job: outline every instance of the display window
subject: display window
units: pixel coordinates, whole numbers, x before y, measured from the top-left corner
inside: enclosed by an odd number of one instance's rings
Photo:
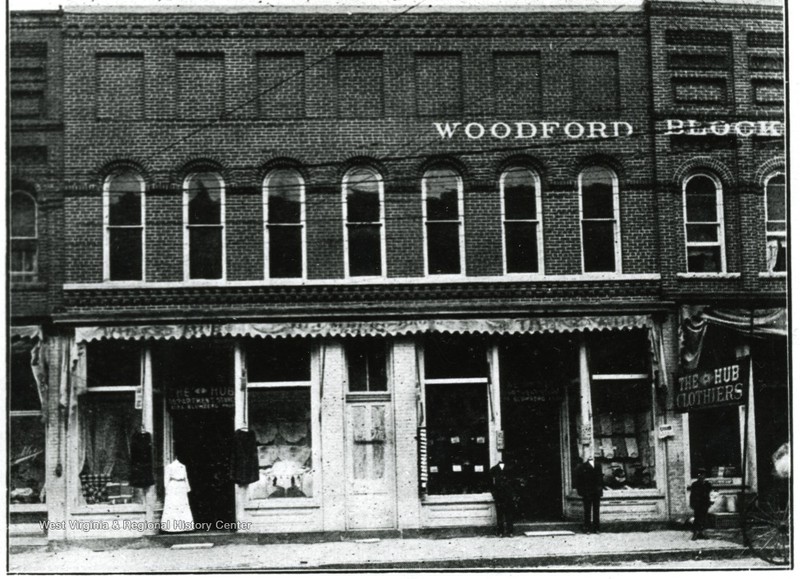
[[[9,500],[11,505],[45,503],[45,426],[42,420],[41,405],[31,365],[34,345],[31,340],[19,340],[12,343],[11,350],[10,389],[8,466]]]
[[[311,341],[295,339],[258,339],[248,343],[246,347],[247,385],[247,426],[256,436],[260,479],[248,486],[248,500],[252,502],[262,500],[307,498],[315,496],[314,444],[314,425],[312,420]]]
[[[482,493],[489,491],[489,473],[490,463],[488,365],[486,344],[479,338],[456,336],[430,336],[424,342],[425,412],[428,446],[428,495],[443,495]]]
[[[111,341],[90,343],[86,349],[86,393],[80,401],[79,439],[78,443],[79,503],[87,505],[144,503],[144,489],[130,486],[131,462],[130,448],[133,435],[142,430],[142,385],[143,381],[142,362],[142,348],[137,344]]]

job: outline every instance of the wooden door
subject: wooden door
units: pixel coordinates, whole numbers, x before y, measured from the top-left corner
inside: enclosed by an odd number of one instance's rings
[[[347,527],[352,530],[389,529],[396,527],[396,503],[393,419],[390,400],[347,402],[346,462],[347,484]]]

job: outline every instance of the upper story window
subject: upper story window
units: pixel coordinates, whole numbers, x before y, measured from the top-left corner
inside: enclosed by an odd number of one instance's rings
[[[109,176],[104,183],[103,200],[104,236],[104,280],[141,280],[143,275],[144,241],[144,182],[140,175],[134,171],[124,170]]]
[[[614,172],[604,167],[595,166],[583,170],[579,176],[580,217],[581,221],[583,268],[584,273],[595,272],[621,272],[618,181]]]
[[[265,228],[266,258],[265,270],[268,278],[297,278],[305,276],[305,194],[304,181],[299,173],[292,169],[279,169],[269,172],[264,181]]]
[[[512,167],[502,174],[500,180],[500,188],[502,203],[502,215],[504,238],[505,273],[532,273],[543,272],[542,231],[541,218],[542,212],[540,182],[538,176],[529,169],[522,167]]]
[[[225,270],[225,237],[224,233],[225,213],[225,195],[224,182],[219,174],[214,172],[198,172],[187,177],[184,184],[184,195],[183,208],[185,229],[184,236],[184,278],[189,279],[223,279]]]
[[[384,207],[383,201],[384,197],[383,181],[377,172],[369,168],[362,167],[353,169],[346,174],[343,181],[343,190],[345,209],[345,224],[344,233],[346,274],[351,277],[366,276],[383,276],[385,269],[383,256],[385,244]]]
[[[461,177],[453,170],[446,168],[427,170],[422,181],[424,235],[425,239],[424,247],[425,251],[426,275],[450,274],[463,274],[465,269],[464,254],[462,250],[463,230],[463,187]]]
[[[725,271],[724,225],[722,187],[718,179],[710,174],[700,173],[688,177],[683,183],[687,272],[695,272],[720,273]]]
[[[768,177],[765,183],[766,227],[766,240],[767,272],[785,272],[787,268],[786,258],[787,254],[786,217],[785,175],[781,173],[775,173]]]
[[[35,198],[29,193],[22,191],[14,191],[11,196],[11,256],[10,273],[13,280],[18,281],[32,281],[36,279],[38,269],[37,262],[38,228],[37,224],[38,208]]]

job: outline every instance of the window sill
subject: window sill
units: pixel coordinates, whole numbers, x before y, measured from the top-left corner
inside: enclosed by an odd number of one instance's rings
[[[678,279],[737,279],[741,277],[741,273],[737,272],[680,272],[676,274]]]
[[[633,500],[640,499],[664,499],[664,493],[656,488],[651,489],[625,489],[605,490],[601,500],[629,499]],[[583,499],[577,493],[573,492],[566,496],[568,500],[578,501]]]
[[[144,504],[136,503],[132,504],[109,505],[83,505],[73,508],[70,514],[74,516],[77,515],[91,515],[114,514],[133,513],[142,514],[146,514],[146,508]]]
[[[47,283],[42,281],[29,281],[15,280],[11,277],[10,284],[12,290],[28,290],[26,291],[47,290]]]
[[[422,503],[424,505],[461,503],[492,503],[493,499],[490,493],[477,493],[473,494],[447,495],[427,495],[423,498]]]
[[[33,503],[21,504],[9,503],[9,513],[48,513],[47,503]]]
[[[172,289],[183,288],[256,287],[317,286],[336,285],[343,286],[417,284],[438,284],[491,283],[495,284],[528,282],[537,283],[589,282],[606,281],[661,281],[661,275],[657,273],[627,274],[615,273],[591,273],[589,274],[560,274],[556,275],[534,274],[511,274],[503,276],[450,276],[350,278],[320,279],[287,278],[263,280],[238,280],[234,281],[212,280],[196,280],[165,282],[143,282],[139,281],[86,283],[72,283],[64,284],[64,290],[87,290]]]
[[[787,276],[787,272],[783,271],[781,272],[759,272],[757,277],[764,279],[785,279]]]
[[[298,509],[321,508],[320,500],[313,498],[278,498],[274,499],[253,499],[246,502],[245,511],[251,511],[275,509]]]

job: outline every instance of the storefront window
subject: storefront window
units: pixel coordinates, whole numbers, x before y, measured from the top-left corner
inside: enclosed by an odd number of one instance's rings
[[[425,403],[428,444],[428,493],[433,495],[478,493],[489,491],[489,416],[488,369],[486,346],[481,339],[463,337],[431,336],[426,340],[424,348],[425,366]]]
[[[260,479],[247,487],[249,500],[314,497],[313,431],[311,416],[311,386],[310,345],[308,341],[295,339],[277,340],[253,340],[247,344],[246,357],[248,379],[247,402],[248,428],[256,434]]]
[[[732,407],[716,408],[705,410],[695,410],[689,413],[690,447],[690,469],[692,478],[696,478],[698,469],[706,468],[708,478],[728,478],[741,476],[741,456],[739,407]]]
[[[9,499],[11,504],[45,503],[45,430],[41,414],[41,406],[31,366],[33,343],[27,340],[12,343],[9,439]]]
[[[142,379],[141,363],[142,357],[141,348],[136,344],[112,341],[91,343],[87,347],[87,393],[81,400],[81,414],[79,428],[78,467],[81,499],[84,504],[118,504],[143,503],[144,490],[130,486],[131,461],[130,448],[133,435],[142,430],[142,401],[141,397]]]

